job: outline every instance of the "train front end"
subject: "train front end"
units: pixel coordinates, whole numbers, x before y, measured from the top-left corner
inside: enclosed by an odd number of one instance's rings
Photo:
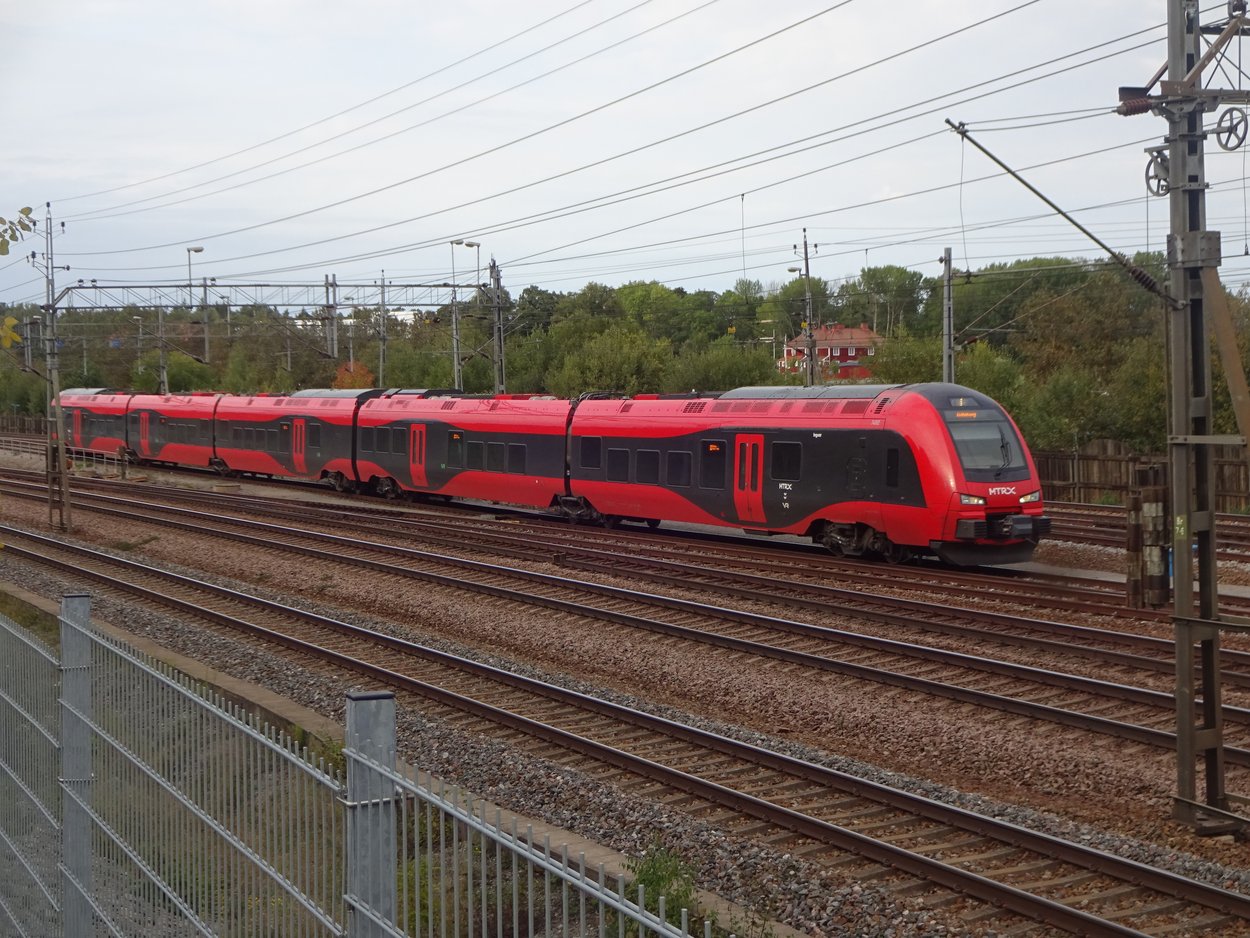
[[[986,396],[952,385],[933,385],[923,391],[939,414],[950,443],[952,485],[948,510],[941,538],[930,543],[931,549],[944,561],[958,565],[1019,563],[1030,560],[1039,540],[1050,532],[1051,520],[1044,513],[1041,485],[1033,459],[1015,424],[1001,406]]]

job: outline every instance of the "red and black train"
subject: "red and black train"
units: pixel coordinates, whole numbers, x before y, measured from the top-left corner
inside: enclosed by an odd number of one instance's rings
[[[479,500],[549,509],[584,523],[687,522],[809,537],[836,553],[901,559],[931,554],[956,565],[1026,561],[1049,528],[1034,462],[1012,419],[996,402],[973,390],[948,383],[893,386],[758,387],[705,396],[587,396],[574,400],[528,395],[483,396],[428,390],[306,390],[283,396],[246,396],[212,393],[160,396],[87,389],[63,390],[61,400],[69,448],[114,453],[142,463],[212,468],[229,475],[247,474],[328,482],[337,488],[393,496],[406,493]]]

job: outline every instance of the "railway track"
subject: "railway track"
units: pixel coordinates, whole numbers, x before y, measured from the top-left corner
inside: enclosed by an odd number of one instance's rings
[[[813,862],[836,864],[848,878],[875,879],[902,895],[923,888],[935,904],[951,891],[969,900],[965,920],[980,927],[1023,933],[1029,924],[1089,935],[1131,935],[1178,931],[1189,934],[1250,934],[1250,897],[895,789],[716,734],[400,639],[122,558],[9,528],[3,530],[8,554],[94,580],[99,588],[176,610],[180,616],[228,628],[250,639],[278,645],[303,663],[364,676],[397,689],[411,703],[515,744],[519,736],[536,755],[649,792],[682,810],[748,836],[765,839]]]
[[[995,643],[1045,654],[1053,663],[1043,668],[781,617],[761,611],[647,593],[403,546],[239,518],[102,496],[78,504],[128,523],[148,523],[245,542],[258,550],[292,552],[331,566],[353,565],[375,576],[471,591],[497,602],[538,605],[560,614],[592,617],[627,630],[707,645],[721,653],[774,660],[799,670],[795,680],[828,680],[834,675],[949,699],[1159,747],[1174,748],[1173,653],[1170,642],[995,613],[796,582],[779,585],[773,577],[723,573],[718,567],[631,558],[625,561],[588,548],[575,564],[608,575],[620,575],[623,565],[651,583],[664,580],[687,590],[694,587],[721,600],[800,608],[827,622],[858,616],[896,627],[957,636],[962,642]],[[1250,765],[1250,710],[1226,704],[1227,759],[1231,765]],[[1250,689],[1250,653],[1230,651],[1224,657],[1225,679],[1231,693]],[[1054,669],[1062,663],[1101,675],[1096,678]]]
[[[972,571],[921,565],[901,567],[833,557],[811,544],[769,540],[765,545],[722,534],[655,532],[626,527],[613,530],[594,529],[594,538],[619,554],[679,560],[703,556],[714,559],[727,572],[751,572],[764,568],[779,577],[789,576],[805,583],[834,581],[846,587],[867,590],[899,588],[928,589],[957,601],[1001,596],[1004,601],[1024,607],[1166,622],[1168,611],[1125,608],[1123,582],[999,569]],[[382,524],[405,531],[422,543],[456,549],[479,547],[505,556],[530,557],[560,553],[571,558],[585,552],[588,529],[492,508],[469,510],[432,505],[408,507],[363,498],[333,503],[311,499],[273,499],[260,496],[211,492],[146,484],[141,489],[156,497],[244,512],[260,512],[269,517],[301,521],[319,517],[354,530],[375,530]],[[76,478],[74,491],[128,491],[123,483]],[[0,469],[0,476],[16,483],[28,479],[27,491],[36,491],[41,474]],[[1250,610],[1250,604],[1239,596],[1224,596],[1221,603]]]
[[[1126,543],[1127,515],[1123,507],[1047,502],[1047,512],[1052,518],[1051,537],[1062,540],[1124,549]],[[1250,516],[1239,514],[1221,513],[1216,515],[1217,556],[1221,561],[1246,563],[1250,562]]]
[[[717,539],[708,547],[704,542],[622,530],[586,536],[586,529],[496,516],[404,510],[367,504],[364,513],[355,506],[311,501],[285,502],[253,497],[144,486],[143,504],[159,499],[183,506],[205,506],[211,513],[316,524],[338,531],[391,539],[461,553],[474,550],[523,562],[551,561],[565,567],[612,575],[630,575],[671,586],[830,614],[849,613],[899,629],[972,638],[985,643],[1024,647],[1047,653],[1074,645],[1110,647],[1112,653],[1097,663],[1115,665],[1115,650],[1170,663],[1145,666],[1169,672],[1174,648],[1170,640],[1112,628],[1112,620],[1170,624],[1170,610],[1127,609],[1122,584],[1112,581],[1009,571],[972,572],[920,567],[899,568],[832,558],[820,551],[780,551]],[[1107,618],[1109,624],[1091,628],[1009,614],[980,612],[977,628],[954,627],[932,613],[966,602],[983,608],[987,602],[1034,611]],[[83,492],[115,493],[124,500],[128,489],[113,484],[87,483]],[[41,497],[39,486],[14,480],[8,488],[11,494]],[[1245,608],[1245,598],[1227,595],[1221,603],[1231,609]],[[925,596],[925,601],[910,601],[899,593]],[[1243,656],[1234,649],[1228,652],[1233,663]]]

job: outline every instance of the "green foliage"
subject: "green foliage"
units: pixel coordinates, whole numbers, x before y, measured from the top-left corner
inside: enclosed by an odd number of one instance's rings
[[[704,349],[672,358],[663,381],[663,390],[669,393],[681,393],[697,390],[705,392],[729,390],[736,387],[779,383],[781,379],[776,370],[771,349],[758,343],[743,343],[732,337],[723,337]]]
[[[550,390],[558,395],[572,397],[588,391],[615,391],[627,395],[660,391],[664,374],[673,355],[667,341],[651,339],[634,326],[618,323],[587,341],[579,350],[569,350],[562,363],[549,374]]]
[[[934,289],[940,290],[940,282],[934,278],[926,278],[922,273],[894,265],[887,265],[879,267],[863,268],[858,276],[841,284],[833,301],[835,319],[850,326],[865,322],[882,335],[892,336],[903,330],[912,330],[919,324],[921,312],[928,297]]]
[[[34,230],[35,222],[31,220],[32,208],[24,207],[18,210],[17,217],[9,219],[0,216],[0,256],[7,256],[10,251],[10,245],[16,243],[22,239],[23,235]]]
[[[645,906],[649,912],[658,914],[658,900],[662,895],[665,899],[666,920],[671,924],[680,925],[682,908],[688,910],[692,920],[696,917],[698,902],[693,869],[678,856],[658,842],[651,845],[641,857],[628,859],[626,865],[632,879],[627,889],[635,899],[639,887],[643,888]],[[638,933],[634,929],[630,934]]]
[[[1117,439],[1146,454],[1164,450],[1168,407],[1165,320],[1161,303],[1118,268],[1101,261],[1040,257],[987,267],[955,280],[956,380],[996,398],[1015,416],[1033,448],[1067,450],[1096,438]],[[647,392],[714,392],[740,386],[802,380],[776,371],[775,358],[785,340],[801,332],[809,283],[799,277],[774,287],[743,278],[729,290],[687,292],[650,279],[613,288],[593,281],[572,294],[527,287],[507,311],[507,386],[510,391],[575,395],[586,391]],[[337,362],[326,357],[323,336],[307,316],[285,317],[265,305],[232,309],[228,336],[225,308],[163,310],[171,389],[277,393],[303,387],[372,387],[378,370],[382,332],[379,310],[361,309],[338,332],[342,351]],[[873,383],[909,383],[941,380],[941,280],[892,265],[865,267],[832,294],[825,280],[811,279],[812,317],[818,323],[867,323],[888,338],[869,359]],[[121,310],[65,309],[58,316],[62,387],[91,386],[154,392],[158,384],[157,309],[132,307]],[[413,318],[388,316],[385,381],[388,386],[448,387],[452,384],[451,311],[449,307]],[[0,412],[42,416],[47,396],[42,347],[31,343],[0,350]],[[494,387],[490,298],[469,294],[459,304],[464,389],[482,393]],[[1214,433],[1237,432],[1220,359],[1212,350]],[[1229,295],[1242,362],[1250,362],[1250,291]],[[0,223],[0,238],[17,239],[35,224],[23,213]],[[1163,277],[1163,258],[1147,253],[1133,259],[1157,278]],[[41,311],[32,305],[7,309],[20,329]],[[205,318],[208,322],[211,355],[204,355]],[[346,368],[350,345],[354,370]]]
[[[1047,379],[1020,403],[1013,413],[1032,449],[1077,450],[1091,440],[1113,435],[1115,415],[1108,393],[1094,373],[1080,364],[1075,363],[1058,367]]]
[[[882,383],[915,383],[941,380],[942,375],[941,354],[941,340],[937,338],[912,336],[902,329],[901,334],[889,342],[880,346],[872,362],[873,379]]]
[[[995,349],[986,343],[978,343],[956,360],[956,383],[972,388],[993,398],[1012,414],[1027,396],[1019,366],[1009,354]]]

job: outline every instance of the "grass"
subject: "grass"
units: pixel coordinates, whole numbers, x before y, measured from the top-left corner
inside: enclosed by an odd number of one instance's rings
[[[51,648],[59,648],[60,629],[58,616],[44,611],[0,590],[0,612],[16,623],[32,632],[42,643]]]

